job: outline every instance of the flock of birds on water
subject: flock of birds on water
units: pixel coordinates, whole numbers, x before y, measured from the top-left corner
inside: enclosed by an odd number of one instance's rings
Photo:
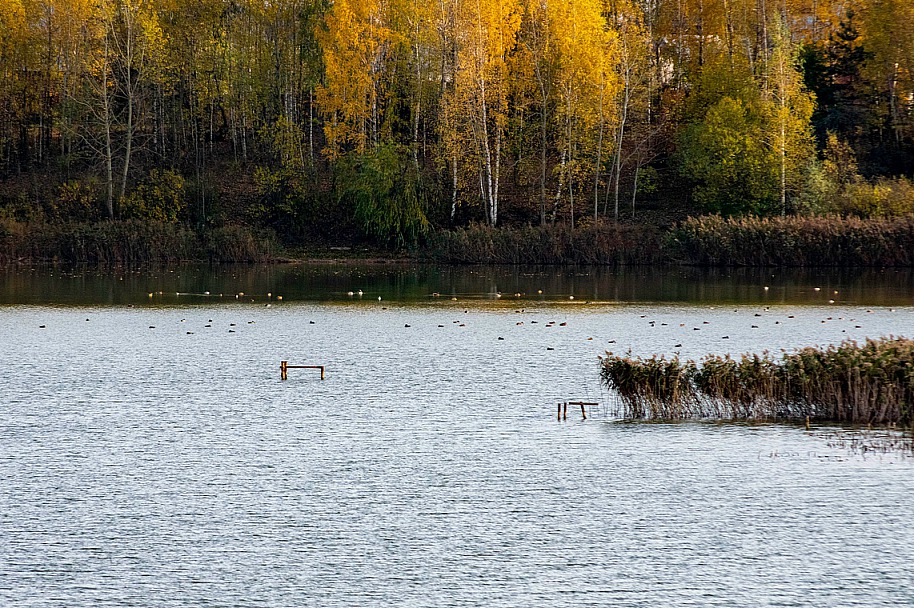
[[[202,293],[187,293],[177,292],[175,296],[207,296],[228,297],[238,300],[249,300],[253,303],[258,301],[241,291],[235,294],[213,294],[206,291]],[[567,321],[550,321],[542,323],[537,320],[528,320],[529,325],[540,324],[545,328],[564,327],[568,325]],[[856,318],[835,317],[829,316],[820,320],[821,325],[833,321],[846,321],[852,323],[859,323]],[[272,302],[279,302],[283,301],[283,296],[269,292],[265,295],[270,302],[264,304],[265,309],[273,306]],[[671,323],[649,320],[645,323],[651,328],[669,326]],[[359,297],[361,299],[366,293],[361,289],[345,292],[349,298]],[[692,327],[692,331],[701,331],[706,326],[711,325],[710,321],[705,320],[696,326]],[[764,306],[763,312],[754,312],[754,318],[762,317],[771,310],[771,306]],[[228,333],[236,333],[237,323],[228,323]],[[166,294],[160,291],[147,293],[149,299]],[[454,319],[451,324],[461,327],[466,327],[466,323]],[[440,292],[429,293],[429,298],[434,299],[442,298]],[[520,299],[526,298],[526,293],[516,292],[513,297]],[[203,329],[213,328],[213,320],[209,318]],[[493,297],[499,301],[504,295],[497,291]],[[528,312],[523,308],[513,311],[518,314],[524,314]],[[516,321],[515,326],[525,326],[525,321]],[[682,342],[672,345],[676,349],[682,348]],[[729,335],[724,335],[719,338],[724,341],[730,339]],[[753,323],[750,329],[759,329],[760,325]],[[568,301],[574,301],[576,296],[568,295]],[[795,315],[787,314],[785,319],[794,319]],[[678,323],[679,328],[685,328],[687,323]],[[853,329],[861,329],[863,325],[855,324]],[[449,299],[454,302],[459,301],[455,295]],[[251,326],[256,323],[253,319],[246,323]],[[615,344],[617,340],[608,340],[607,344]],[[835,299],[828,299],[829,304],[835,304]],[[873,309],[866,309],[867,314],[873,314]],[[774,325],[780,325],[783,321],[775,320]],[[411,328],[412,324],[406,323],[403,328]],[[648,315],[641,314],[640,319],[647,319]],[[193,335],[195,331],[186,331],[186,335]],[[443,328],[447,325],[439,323],[437,328]],[[502,341],[506,339],[502,336],[498,336],[497,340]],[[181,318],[180,323],[188,322],[186,318]],[[377,301],[381,303],[382,297],[377,295]],[[156,329],[155,325],[149,325],[148,329]],[[38,327],[44,330],[47,326],[43,324]],[[577,303],[590,304],[590,300]],[[819,292],[822,288],[816,287],[814,291]],[[542,295],[544,291],[538,290],[537,294]],[[839,291],[834,291],[832,295],[837,296]],[[316,321],[310,320],[309,324],[314,325]],[[554,350],[554,347],[547,347],[546,350]],[[470,309],[464,309],[464,314],[468,313]],[[733,313],[740,313],[738,307]],[[847,329],[841,329],[842,333],[846,333]],[[587,341],[592,341],[593,337],[588,337]],[[763,290],[768,291],[769,287],[765,286]],[[711,306],[711,311],[718,307]],[[893,307],[889,312],[896,312]],[[133,309],[133,304],[127,306]],[[385,305],[382,310],[388,309]],[[86,323],[91,320],[86,318]]]

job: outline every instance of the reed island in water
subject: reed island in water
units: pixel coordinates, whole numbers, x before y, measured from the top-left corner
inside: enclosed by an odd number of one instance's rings
[[[626,416],[637,419],[678,420],[704,418],[739,420],[814,420],[854,424],[911,425],[914,408],[914,340],[890,337],[859,342],[846,341],[836,346],[804,348],[775,357],[769,354],[744,354],[739,357],[708,355],[699,362],[661,356],[637,357],[609,354],[602,360],[601,377],[604,384],[617,392],[624,405]]]

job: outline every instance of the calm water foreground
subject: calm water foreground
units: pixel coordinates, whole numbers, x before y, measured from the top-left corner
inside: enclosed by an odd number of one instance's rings
[[[628,272],[551,270],[363,268],[326,266],[179,270],[107,275],[30,270],[0,274],[0,606],[912,606],[914,597],[914,457],[902,451],[863,451],[854,429],[701,423],[648,425],[615,418],[612,396],[598,385],[598,356],[606,350],[687,355],[769,350],[889,335],[914,336],[914,286],[908,273],[704,273],[689,270]],[[556,402],[572,399],[600,401],[585,420],[570,410],[568,422],[555,421]],[[314,370],[291,370],[287,382],[279,379],[279,362],[327,365],[326,381]],[[864,434],[864,444],[879,446],[880,433]]]

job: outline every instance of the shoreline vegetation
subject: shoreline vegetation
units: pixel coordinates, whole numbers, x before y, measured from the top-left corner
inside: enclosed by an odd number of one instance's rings
[[[190,260],[254,261],[338,253],[340,258],[402,256],[453,263],[835,265],[910,265],[910,220],[895,219],[914,213],[914,37],[898,35],[898,24],[914,22],[914,3],[849,0],[779,3],[619,0],[457,0],[436,3],[327,0],[174,3],[163,0],[10,0],[0,10],[0,233],[3,259],[129,265]]]
[[[699,362],[655,355],[645,358],[607,353],[601,364],[601,379],[605,386],[617,392],[626,418],[656,420],[718,419],[723,420],[804,420],[908,427],[912,423],[914,403],[914,340],[892,336],[863,342],[847,341],[835,346],[803,348],[777,358],[766,352],[762,354],[744,354],[739,357],[708,355]]]
[[[176,223],[124,220],[108,222],[86,223],[27,223],[0,221],[0,264],[39,263],[108,267],[179,264],[185,262],[246,262],[251,263],[280,261],[281,249],[272,232],[236,226],[227,226],[198,232]]]
[[[103,267],[175,264],[185,262],[236,263],[268,263],[325,259],[428,262],[441,264],[558,265],[603,265],[607,266],[666,265],[788,267],[914,267],[914,215],[865,219],[834,216],[754,218],[726,218],[715,215],[687,219],[665,228],[647,225],[605,222],[586,224],[572,230],[566,225],[511,228],[493,228],[483,225],[431,232],[415,247],[407,252],[347,245],[335,247],[319,243],[309,248],[287,249],[273,231],[234,224],[194,231],[182,223],[133,220],[90,222],[24,222],[0,219],[0,264],[35,263],[83,265]]]

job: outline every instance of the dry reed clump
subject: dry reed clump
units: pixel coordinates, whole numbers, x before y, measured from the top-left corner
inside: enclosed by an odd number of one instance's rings
[[[671,420],[701,418],[745,420],[806,418],[856,424],[911,424],[914,411],[914,340],[890,337],[867,340],[862,344],[852,341],[823,348],[804,348],[776,359],[769,354],[742,354],[738,360],[728,356],[709,355],[698,364],[692,361],[681,362],[679,358],[615,356],[609,353],[602,363],[601,378],[604,384],[619,394],[627,417]]]
[[[692,379],[697,370],[693,361],[682,362],[677,355],[669,360],[662,356],[645,359],[632,358],[630,354],[620,357],[607,353],[608,357],[603,360],[601,376],[605,384],[616,390],[626,406],[629,418],[670,419],[691,416],[691,407],[697,397]]]
[[[791,266],[914,266],[914,215],[865,219],[834,217],[727,218],[711,216],[687,219],[668,234],[665,246],[669,256],[683,262],[702,265]]]
[[[573,230],[564,225],[514,228],[495,228],[479,225],[453,230],[439,231],[429,236],[426,249],[427,256],[434,261],[446,263],[481,264],[580,264],[625,265],[659,263],[663,261],[660,232],[655,227],[596,223],[579,227]]]

